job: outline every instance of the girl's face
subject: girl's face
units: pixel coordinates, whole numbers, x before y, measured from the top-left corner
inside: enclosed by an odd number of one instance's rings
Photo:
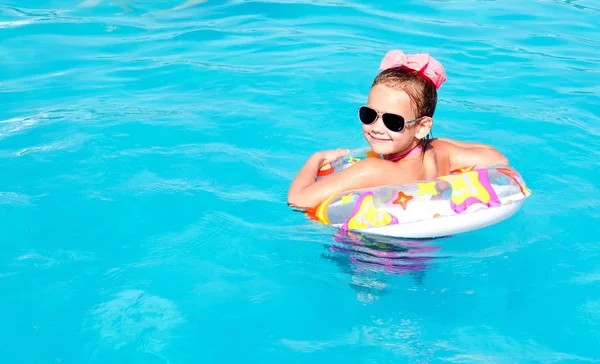
[[[376,121],[370,124],[362,124],[363,133],[372,150],[376,153],[381,154],[387,157],[393,157],[409,151],[419,140],[427,135],[431,126],[431,118],[427,118],[416,123],[407,124],[402,132],[395,132],[388,129],[383,122],[381,117],[378,117]],[[381,114],[386,113],[391,113],[399,115],[403,117],[406,122],[421,117],[421,115],[415,115],[413,104],[406,92],[388,87],[384,84],[377,84],[371,88],[368,97],[367,106],[377,111]]]

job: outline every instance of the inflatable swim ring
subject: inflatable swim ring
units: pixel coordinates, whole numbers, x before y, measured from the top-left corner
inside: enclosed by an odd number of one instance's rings
[[[357,232],[405,238],[434,238],[466,232],[498,223],[510,217],[518,211],[527,197],[531,194],[520,174],[509,166],[497,165],[482,169],[465,168],[451,172],[449,175],[408,184],[390,185],[373,188],[353,190],[331,196],[316,207],[305,211],[310,218],[343,230]],[[344,157],[322,167],[316,179],[321,179],[346,168],[368,157],[382,158],[367,148],[353,150]]]

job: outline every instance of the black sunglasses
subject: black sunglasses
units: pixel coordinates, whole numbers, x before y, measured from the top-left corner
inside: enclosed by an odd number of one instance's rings
[[[359,118],[362,123],[367,125],[374,123],[380,116],[384,124],[390,131],[397,132],[402,132],[407,124],[415,123],[425,118],[426,117],[421,117],[413,120],[407,121],[400,115],[395,114],[391,113],[381,113],[374,109],[366,106],[361,106],[359,109]]]

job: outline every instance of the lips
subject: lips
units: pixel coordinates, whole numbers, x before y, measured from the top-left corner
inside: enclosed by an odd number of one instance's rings
[[[384,143],[389,142],[392,140],[390,139],[383,139],[372,136],[374,135],[369,134],[370,137],[373,142],[378,143]]]

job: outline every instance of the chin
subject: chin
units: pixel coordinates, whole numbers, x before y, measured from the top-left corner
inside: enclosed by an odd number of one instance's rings
[[[376,153],[379,154],[386,156],[384,155],[389,155],[394,153],[393,150],[393,146],[391,143],[388,146],[376,143],[370,143],[371,150]]]
[[[393,141],[379,142],[375,140],[367,133],[365,133],[365,139],[369,144],[372,151],[378,154],[385,155],[395,154],[395,144]]]

